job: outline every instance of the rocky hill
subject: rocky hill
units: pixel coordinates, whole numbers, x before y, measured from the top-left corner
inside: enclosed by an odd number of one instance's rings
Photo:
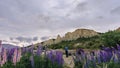
[[[76,31],[66,33],[64,37],[61,37],[59,34],[56,39],[50,39],[46,41],[45,41],[41,44],[46,45],[56,44],[62,41],[66,41],[75,40],[82,37],[91,37],[97,35],[99,35],[99,33],[93,30],[87,29],[79,29],[75,30]]]

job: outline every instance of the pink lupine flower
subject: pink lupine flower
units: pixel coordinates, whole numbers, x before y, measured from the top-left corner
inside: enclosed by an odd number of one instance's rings
[[[8,50],[4,49],[3,58],[4,63],[7,62],[7,51]]]
[[[0,63],[1,67],[5,64],[4,63],[2,60]]]
[[[16,65],[17,59],[18,49],[16,47],[15,49],[13,57],[13,60],[12,60],[14,64],[15,65]]]
[[[19,49],[17,57],[17,62],[19,62],[21,58],[21,49]]]
[[[3,54],[1,62],[1,66],[3,66],[7,61],[7,50],[5,49],[3,49]]]

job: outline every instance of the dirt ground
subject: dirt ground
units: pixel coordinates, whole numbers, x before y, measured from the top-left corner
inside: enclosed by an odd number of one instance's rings
[[[66,65],[70,68],[74,68],[74,62],[72,56],[70,56],[66,58],[66,55],[63,55],[63,57],[65,65]]]

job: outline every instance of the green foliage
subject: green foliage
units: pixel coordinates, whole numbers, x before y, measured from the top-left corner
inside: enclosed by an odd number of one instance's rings
[[[53,63],[44,56],[43,57],[35,56],[34,55],[35,67],[36,68],[63,68],[63,67],[58,65],[57,63]]]
[[[56,64],[58,63],[53,63],[44,56],[36,56],[35,54],[34,58],[34,62],[35,66],[34,68],[63,68],[63,66]],[[26,54],[21,58],[20,62],[19,62],[15,65],[11,62],[8,61],[8,62],[1,67],[0,68],[32,68],[31,64],[30,59],[31,54]]]
[[[10,62],[8,62],[1,67],[0,68],[9,68],[7,67],[11,68],[15,68],[13,64]]]
[[[27,56],[23,56],[20,61],[21,62],[19,62],[15,65],[13,65],[13,63],[8,61],[6,64],[1,67],[2,68],[31,68],[31,63],[30,65],[29,57]]]
[[[82,68],[82,63],[78,62],[75,62],[75,67],[73,68]]]
[[[91,63],[92,64],[89,64],[88,68],[116,68],[120,68],[120,63],[108,62],[104,63],[97,64],[96,62],[96,67]],[[73,68],[83,68],[84,67],[83,64],[82,64],[78,62],[79,63],[75,63],[75,67]]]
[[[106,33],[101,36],[102,39],[105,46],[114,46],[118,43],[120,43],[120,32],[118,31],[110,31]]]
[[[106,63],[108,64],[107,67],[110,68],[120,68],[120,63],[108,62],[110,63]]]
[[[49,48],[56,49],[60,49],[60,48],[64,49],[66,46],[70,49],[82,48],[85,49],[85,48],[90,49],[98,48],[101,44],[101,42],[99,40],[99,36],[96,36],[92,37],[84,38],[84,37],[76,39],[76,40],[67,41],[63,41],[57,44],[53,44],[48,46]]]

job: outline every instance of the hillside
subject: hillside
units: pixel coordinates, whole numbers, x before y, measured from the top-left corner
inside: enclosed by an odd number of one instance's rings
[[[19,46],[17,46],[10,44],[2,44],[3,48],[8,49],[10,49],[18,47]]]
[[[111,46],[109,47],[114,46],[116,46],[116,44],[120,44],[120,31],[109,31],[111,32],[107,32],[103,34],[101,34],[97,36],[89,37],[85,37],[79,38],[75,40],[67,41],[63,41],[57,44],[53,44],[48,46],[49,48],[56,49],[63,48],[63,50],[65,46],[68,46],[70,50],[71,49],[81,48],[86,49],[97,49],[102,45],[107,46]]]
[[[48,47],[54,49],[58,49],[63,48],[63,50],[65,46],[68,46],[70,50],[71,49],[81,48],[88,49],[97,49],[104,45],[105,46],[110,46],[108,47],[115,46],[117,45],[115,44],[120,44],[120,32],[119,28],[113,31],[109,31],[105,33],[100,33],[92,31],[91,33],[87,34],[86,33],[86,32],[81,33],[77,33],[75,32],[78,31],[79,32],[79,30],[76,30],[73,32],[70,33],[72,34],[68,34],[71,32],[66,33],[64,37],[62,37],[62,38],[58,35],[57,39],[51,39],[48,41],[52,41],[52,43],[57,40],[57,41],[60,40],[59,42],[53,44],[49,44]],[[74,39],[71,39],[71,36],[68,35],[72,35],[73,37],[75,33],[77,34],[74,36],[78,35],[76,36],[79,36]],[[65,39],[65,38],[67,39],[65,40],[61,40],[61,39]],[[93,33],[95,34],[92,34]],[[66,37],[67,37],[69,38],[67,38]],[[43,45],[43,42],[42,43]]]

